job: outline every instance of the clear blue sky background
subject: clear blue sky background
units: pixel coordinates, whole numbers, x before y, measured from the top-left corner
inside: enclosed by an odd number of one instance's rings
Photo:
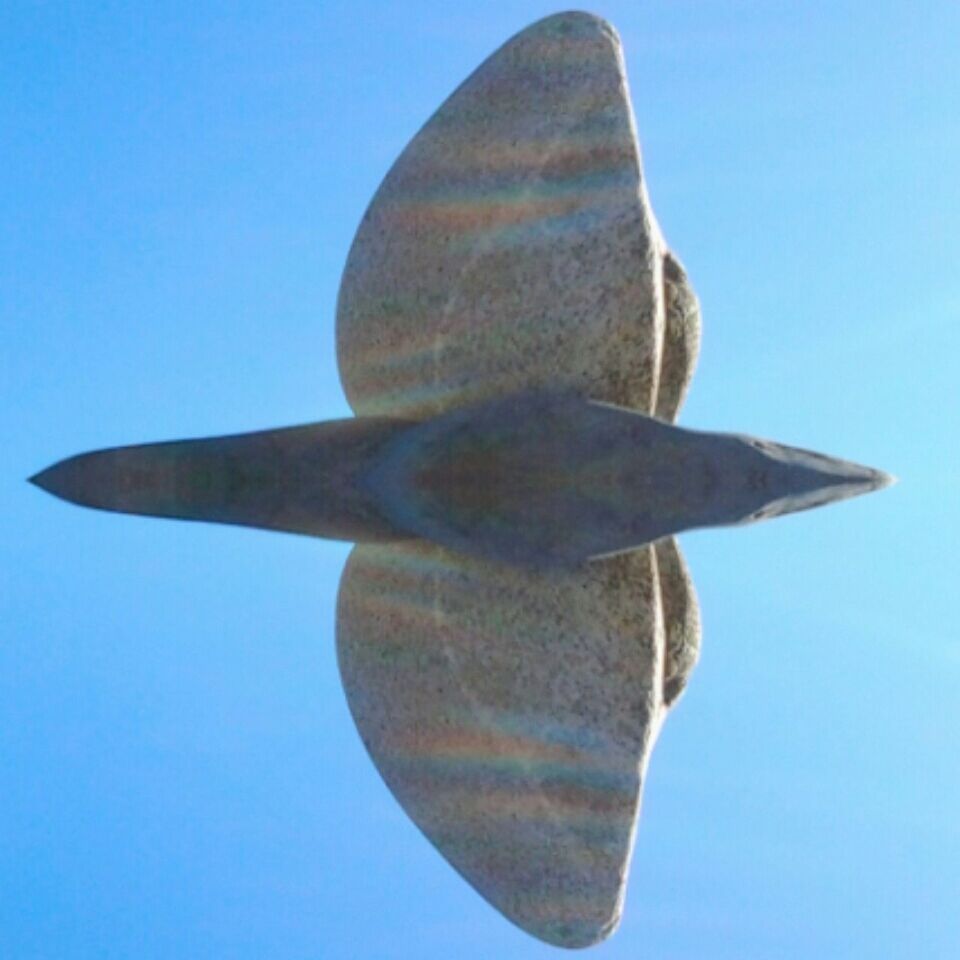
[[[7,960],[405,958],[541,958],[556,953],[513,929],[462,882],[402,815],[366,757],[345,706],[334,657],[334,599],[347,546],[234,529],[115,517],[65,506],[26,484],[23,478],[67,454],[119,443],[240,431],[347,415],[334,361],[334,307],[340,271],[359,216],[395,155],[451,89],[508,35],[557,7],[537,2],[82,2],[3,2],[0,23],[0,517],[0,955]],[[702,359],[682,423],[750,432],[866,462],[900,475],[894,490],[745,530],[694,533],[683,540],[703,606],[704,654],[685,699],[666,725],[651,765],[624,924],[596,958],[952,958],[960,941],[960,643],[954,609],[957,591],[960,254],[958,4],[943,2],[608,1],[595,8],[622,31],[653,206],[703,299]]]

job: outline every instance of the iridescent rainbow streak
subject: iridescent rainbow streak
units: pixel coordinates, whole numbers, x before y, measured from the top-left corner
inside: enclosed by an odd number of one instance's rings
[[[505,625],[501,621],[501,608],[495,603],[485,605],[483,620],[471,620],[467,626],[446,612],[457,599],[472,592],[472,582],[464,577],[465,570],[476,567],[473,562],[431,547],[410,545],[385,549],[367,548],[368,554],[376,554],[376,562],[365,562],[361,573],[351,573],[352,614],[374,640],[357,647],[354,656],[394,663],[399,670],[407,662],[414,671],[421,669],[425,655],[436,663],[440,657],[445,662],[453,680],[457,669],[458,651],[496,649],[503,642],[506,630],[518,628],[516,624]]]
[[[490,712],[485,718],[489,726],[481,727],[476,716],[463,718],[472,725],[457,727],[448,722],[437,728],[399,734],[387,740],[393,762],[406,767],[405,775],[460,796],[460,807],[463,812],[512,819],[544,816],[544,796],[548,797],[552,813],[561,815],[567,826],[610,829],[597,821],[597,816],[632,809],[636,791],[636,772],[625,769],[622,754],[573,749],[550,738],[551,719],[527,715],[521,718]],[[501,728],[519,719],[531,729],[543,724],[543,730],[522,735]]]
[[[461,189],[450,186],[396,198],[384,215],[384,223],[401,234],[442,233],[450,251],[460,246],[471,252],[470,271],[479,272],[485,259],[502,255],[512,248],[528,249],[538,244],[553,244],[564,234],[575,236],[580,243],[588,242],[591,230],[604,228],[606,221],[604,194],[614,198],[623,191],[624,170],[615,167],[605,171],[596,167],[560,182],[538,185],[536,192],[528,185],[490,185],[481,192],[467,183]],[[365,315],[384,318],[409,315],[410,324],[381,323],[382,335],[365,350],[365,374],[355,377],[355,384],[369,394],[378,393],[378,405],[386,411],[396,401],[430,393],[443,394],[457,384],[451,379],[424,383],[424,371],[438,348],[438,335],[454,345],[478,320],[472,304],[458,305],[462,297],[462,275],[447,277],[444,285],[428,293],[418,289],[416,295],[383,297],[358,295],[356,305]],[[390,392],[382,390],[382,383],[390,383]]]
[[[451,794],[464,814],[505,819],[559,816],[568,828],[607,830],[595,816],[618,811],[631,815],[637,789],[637,762],[596,729],[562,724],[554,717],[517,704],[512,712],[468,699],[460,703],[439,697],[429,723],[410,729],[396,728],[385,732],[380,748],[390,757],[389,766],[403,782]],[[384,563],[365,566],[363,584],[354,584],[362,609],[356,613],[371,624],[390,624],[389,633],[367,648],[370,657],[391,662],[395,682],[415,693],[426,655],[436,669],[446,663],[448,690],[464,690],[459,654],[480,649],[497,649],[506,638],[499,626],[516,631],[532,624],[498,624],[496,601],[484,607],[484,624],[472,619],[467,629],[442,611],[454,601],[457,590],[469,591],[471,585],[455,575],[458,564],[431,559],[405,551],[385,550],[380,552]],[[437,605],[437,589],[443,589],[443,604]],[[406,670],[412,671],[408,682],[401,678]]]

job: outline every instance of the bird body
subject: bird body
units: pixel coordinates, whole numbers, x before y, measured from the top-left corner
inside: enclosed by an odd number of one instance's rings
[[[123,447],[69,458],[32,479],[40,486],[73,502],[115,511],[244,525],[359,542],[387,542],[419,536],[463,553],[533,568],[566,567],[644,545],[691,528],[735,524],[777,515],[872,490],[887,483],[886,475],[868,468],[749,437],[686,430],[645,415],[566,392],[534,391],[453,410],[420,422],[366,417],[225,437]]]

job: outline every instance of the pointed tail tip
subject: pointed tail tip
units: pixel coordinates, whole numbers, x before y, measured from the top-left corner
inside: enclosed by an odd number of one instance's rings
[[[69,469],[63,469],[63,465],[68,461],[61,461],[28,477],[27,482],[48,494],[69,503],[83,503],[75,491],[71,489],[71,479]]]
[[[70,503],[87,506],[99,506],[95,483],[91,485],[91,480],[97,479],[90,469],[95,463],[93,454],[85,454],[67,458],[57,462],[27,478],[27,482],[53,496]]]
[[[114,448],[80,454],[65,458],[28,477],[26,481],[62,501],[80,506],[124,512],[138,512],[130,508],[130,479],[124,469],[123,448]]]
[[[50,475],[53,471],[53,467],[48,467],[28,477],[27,482],[49,493],[54,493],[50,480]]]

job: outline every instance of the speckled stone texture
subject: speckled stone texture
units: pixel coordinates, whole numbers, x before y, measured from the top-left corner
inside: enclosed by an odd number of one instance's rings
[[[587,396],[673,419],[695,361],[699,324],[696,301],[675,258],[670,258],[646,196],[619,38],[609,24],[586,13],[551,16],[519,33],[484,63],[438,110],[395,162],[365,214],[349,255],[339,296],[337,337],[341,379],[356,414],[423,418],[457,406],[539,387],[577,389]],[[673,352],[666,377],[661,368],[665,350]],[[658,383],[665,382],[665,396],[658,402]]]
[[[366,747],[398,801],[445,857],[485,898],[523,929],[555,945],[573,947],[594,944],[614,930],[621,912],[644,773],[669,698],[676,695],[684,663],[664,657],[674,634],[664,626],[664,610],[691,600],[685,575],[673,556],[658,574],[661,547],[649,547],[571,572],[548,575],[483,563],[422,543],[397,546],[362,545],[353,550],[340,586],[337,639],[340,667],[350,707]]]

